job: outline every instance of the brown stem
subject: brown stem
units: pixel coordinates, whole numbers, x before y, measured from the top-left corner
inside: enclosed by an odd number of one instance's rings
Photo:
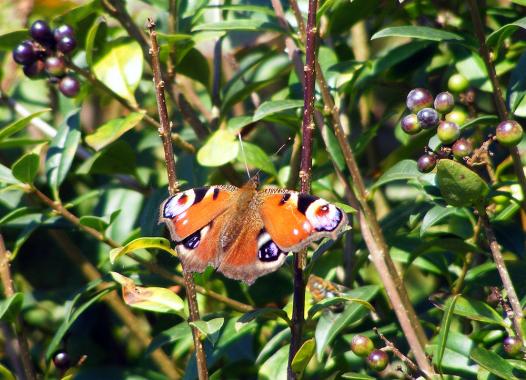
[[[124,303],[115,291],[106,295],[103,299],[126,326],[137,340],[144,350],[147,348],[151,341],[149,334],[145,333],[142,325],[147,322],[136,317]],[[84,256],[77,245],[75,245],[68,235],[61,231],[55,230],[50,230],[49,233],[57,244],[71,261],[75,263],[85,278],[89,281],[101,280],[102,276],[95,266]],[[162,372],[171,379],[181,379],[182,370],[178,369],[169,357],[165,354],[161,348],[159,348],[152,352],[152,358]],[[111,284],[103,282],[96,286],[100,290],[107,288]]]
[[[521,322],[524,316],[519,300],[512,282],[503,257],[493,229],[490,223],[486,212],[484,208],[479,209],[479,217],[484,228],[485,234],[488,242],[498,271],[509,301],[513,311],[513,315],[512,320],[515,334],[523,341]]]
[[[492,84],[494,101],[499,117],[501,121],[507,120],[509,116],[499,83],[498,79],[488,46],[486,45],[483,21],[481,17],[479,8],[476,0],[468,0],[469,7],[473,23],[475,33],[479,41],[479,51],[487,69],[489,78]],[[517,147],[509,147],[513,162],[514,170],[523,193],[526,194],[526,176],[524,172],[519,151]],[[526,211],[526,197],[523,197],[521,204],[523,210]]]
[[[312,164],[312,150],[314,123],[313,119],[315,96],[316,56],[316,38],[317,34],[316,23],[317,0],[309,0],[306,40],[306,62],[304,68],[304,110],[302,126],[302,141],[299,178],[300,180],[300,191],[303,193],[310,193]],[[305,280],[303,270],[306,260],[306,250],[294,254],[294,286],[292,320],[292,331],[288,365],[288,379],[296,379],[296,375],[292,369],[291,365],[294,358],[302,343],[305,303]]]
[[[19,313],[16,317],[14,325],[14,339],[10,342],[12,343],[8,348],[9,351],[18,354],[18,358],[14,360],[19,363],[16,367],[23,367],[23,372],[17,374],[23,378],[21,379],[30,380],[36,380],[36,377],[30,353],[28,344],[23,325],[23,319]],[[9,258],[9,254],[5,246],[3,237],[0,233],[0,279],[2,283],[4,295],[8,298],[14,295],[15,291],[11,275]],[[5,329],[10,331],[10,326],[6,324]]]
[[[159,49],[155,27],[153,20],[149,19],[147,24],[150,35],[151,46],[150,51],[154,80],[156,97],[161,127],[159,131],[163,144],[165,156],[166,168],[168,176],[168,184],[169,194],[174,195],[178,189],[174,157],[171,138],[171,124],[169,120],[164,93],[164,81],[162,80],[161,69],[159,58]],[[192,332],[196,356],[197,368],[199,379],[204,380],[208,379],[208,372],[206,364],[206,357],[200,331],[196,327],[192,326]],[[182,262],[183,274],[190,313],[189,318],[190,322],[198,321],[200,318],[195,290],[195,286],[192,274],[186,271]]]
[[[342,150],[346,164],[354,183],[354,194],[360,206],[359,219],[365,242],[371,254],[372,260],[380,276],[403,331],[419,366],[427,375],[435,373],[425,353],[424,347],[427,342],[427,338],[408,296],[404,285],[388,252],[384,237],[374,213],[368,205],[366,188],[350,145],[347,141],[339,116],[339,111],[335,104],[322,72],[317,62],[316,71],[316,76],[324,104],[324,108],[330,110],[335,135]],[[300,31],[300,36],[305,34],[300,30],[303,22],[296,0],[290,0],[289,2],[296,16]]]

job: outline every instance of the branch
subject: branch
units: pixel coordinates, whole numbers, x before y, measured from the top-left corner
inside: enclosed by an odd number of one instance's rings
[[[155,90],[161,127],[159,131],[163,144],[167,169],[169,194],[173,195],[177,192],[178,186],[176,175],[175,163],[171,138],[171,124],[169,121],[164,92],[164,82],[162,79],[159,57],[159,49],[155,27],[153,20],[149,19],[148,24],[151,46],[150,51],[154,80]],[[192,274],[186,271],[182,262],[183,273],[189,309],[189,322],[197,322],[200,318],[196,296],[195,287]],[[206,357],[200,332],[196,327],[192,326],[192,332],[195,349],[198,375],[200,380],[204,380],[208,379],[208,372],[206,364]]]

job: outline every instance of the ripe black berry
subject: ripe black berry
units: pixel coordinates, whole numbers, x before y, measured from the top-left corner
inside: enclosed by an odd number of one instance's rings
[[[416,114],[409,114],[404,117],[401,122],[401,126],[404,132],[411,135],[417,134],[422,128],[419,122]]]
[[[54,39],[53,34],[49,26],[45,21],[41,20],[37,20],[32,24],[30,29],[30,33],[34,40],[42,44],[47,45],[53,43]]]
[[[75,49],[76,45],[76,41],[73,37],[65,36],[58,40],[57,43],[57,49],[65,54],[67,54],[71,52]]]
[[[23,70],[24,74],[29,78],[33,79],[42,77],[45,69],[45,64],[42,60],[37,60],[32,63],[25,65],[24,64]]]
[[[433,170],[436,165],[437,160],[435,156],[430,154],[424,154],[418,159],[417,163],[417,167],[419,171],[423,173],[427,173]]]
[[[498,142],[503,145],[509,147],[516,146],[522,139],[523,134],[523,130],[521,126],[517,121],[511,120],[507,120],[502,122],[497,126],[496,131],[496,137]]]
[[[431,107],[433,103],[433,98],[431,94],[428,90],[421,88],[416,88],[411,90],[407,96],[406,104],[411,112],[415,113],[422,109],[427,107]]]
[[[452,94],[448,92],[440,92],[435,98],[434,103],[434,107],[439,113],[444,114],[450,112],[453,108],[455,103],[454,102],[454,98]]]
[[[504,349],[509,356],[514,356],[520,353],[520,352],[522,348],[522,343],[520,339],[518,337],[514,336],[509,336],[504,339],[503,344]]]
[[[459,126],[455,123],[447,121],[440,121],[437,130],[437,135],[441,142],[448,144],[452,143],[459,138],[460,134],[460,130]]]
[[[19,64],[25,65],[32,63],[36,60],[36,54],[33,43],[27,39],[17,46],[15,48],[13,51],[13,59]]]
[[[473,149],[472,148],[472,144],[467,140],[463,138],[459,138],[453,145],[452,148],[452,152],[456,159],[461,159],[471,154]]]
[[[429,129],[433,128],[437,126],[439,122],[439,115],[437,111],[435,109],[431,108],[424,108],[419,111],[418,110],[417,117],[423,129]]]
[[[361,335],[355,335],[352,339],[351,344],[351,348],[352,352],[361,357],[365,357],[369,355],[374,349],[374,345],[371,339],[365,336]]]
[[[67,352],[63,351],[57,351],[53,356],[53,362],[56,368],[60,370],[64,371],[70,368],[71,364],[70,358]]]
[[[54,37],[57,42],[59,42],[62,38],[68,36],[66,37],[74,38],[74,31],[72,27],[68,25],[65,24],[58,27],[54,30]]]
[[[75,97],[78,93],[80,89],[80,84],[76,78],[69,76],[64,76],[66,77],[62,78],[59,84],[59,89],[61,93],[67,97]]]
[[[51,56],[46,59],[45,64],[46,72],[51,75],[54,76],[60,76],[64,75],[66,67],[64,59],[62,57],[52,56]]]
[[[375,350],[370,353],[366,360],[370,368],[377,371],[383,371],[387,366],[389,360],[388,355],[383,351],[379,350]]]

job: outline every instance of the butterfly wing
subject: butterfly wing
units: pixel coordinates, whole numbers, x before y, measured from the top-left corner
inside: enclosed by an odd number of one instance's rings
[[[176,244],[180,258],[186,270],[197,272],[203,272],[208,265],[217,266],[217,259],[219,255],[221,228],[224,222],[226,212],[234,201],[237,188],[232,186],[213,186],[187,190],[176,194],[163,202],[160,207],[160,215],[159,222],[163,222],[167,225],[172,239]]]

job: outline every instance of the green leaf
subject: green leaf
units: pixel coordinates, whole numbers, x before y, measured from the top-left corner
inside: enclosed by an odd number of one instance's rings
[[[240,330],[243,326],[257,318],[263,318],[263,317],[271,319],[280,318],[290,325],[291,322],[286,312],[282,309],[276,308],[266,307],[264,308],[259,308],[244,314],[236,320],[236,330]]]
[[[146,355],[150,354],[157,349],[171,343],[189,336],[191,336],[191,329],[188,323],[185,321],[168,329],[162,332],[153,338],[146,350]]]
[[[0,301],[0,321],[14,322],[16,318],[19,314],[24,300],[24,294],[19,292],[18,292],[5,299]]]
[[[370,376],[358,373],[347,372],[347,373],[342,374],[341,377],[345,379],[362,380],[375,380],[375,378]]]
[[[217,22],[207,23],[203,23],[196,26],[192,29],[193,32],[198,31],[244,31],[248,32],[250,31],[254,32],[269,31],[283,31],[277,23],[271,22],[267,20],[261,19],[236,19],[234,20],[229,20]]]
[[[265,380],[287,380],[287,370],[289,347],[291,345],[285,345],[276,352],[266,361],[260,366],[258,375],[258,379]]]
[[[18,235],[15,242],[11,255],[10,259],[15,260],[23,245],[28,240],[31,235],[41,224],[41,223],[45,221],[45,217],[41,214],[38,215],[41,219],[40,221],[36,221],[32,220],[25,224],[22,230]]]
[[[436,205],[427,212],[423,218],[420,230],[420,236],[422,237],[428,229],[444,219],[450,215],[457,213],[458,209],[451,207],[445,207],[438,205]]]
[[[85,50],[86,54],[86,61],[89,67],[93,67],[93,59],[94,51],[97,45],[96,43],[96,38],[100,28],[102,30],[101,26],[104,27],[106,26],[106,20],[103,16],[99,16],[90,28],[86,36]]]
[[[374,313],[375,311],[374,307],[368,302],[364,300],[356,298],[348,297],[344,295],[339,296],[327,298],[318,302],[309,309],[308,314],[308,319],[312,319],[316,313],[330,307],[331,306],[340,303],[351,302],[360,304]]]
[[[105,219],[100,217],[88,215],[89,216],[81,216],[79,221],[81,225],[83,225],[94,229],[100,232],[103,232],[108,228],[109,224]]]
[[[113,265],[117,259],[126,254],[140,249],[160,249],[165,251],[173,255],[173,256],[177,256],[177,254],[171,247],[170,243],[167,239],[158,237],[141,237],[134,240],[122,247],[112,249],[109,254],[110,261]]]
[[[48,112],[52,109],[45,109],[36,112],[23,118],[16,121],[5,127],[0,130],[0,141],[1,141],[10,136],[24,129],[30,122],[34,118],[38,117],[43,114]]]
[[[5,380],[16,380],[16,379],[12,372],[1,364],[0,365],[0,379]]]
[[[122,140],[118,140],[96,153],[81,164],[75,173],[80,174],[106,174],[110,175],[115,174],[127,174],[134,175],[136,170],[136,151],[126,142]]]
[[[32,184],[35,177],[38,171],[40,162],[40,158],[38,154],[32,153],[28,153],[20,158],[13,164],[12,169],[12,173],[15,178],[24,183]]]
[[[482,125],[490,125],[498,123],[499,120],[497,116],[493,115],[485,115],[472,119],[460,126],[460,130],[463,131],[468,130],[474,127],[479,127]],[[439,147],[443,145],[436,133],[430,139],[428,143],[429,148],[436,151]]]
[[[247,142],[243,142],[242,148],[242,152],[244,152],[244,158],[242,153],[237,156],[238,160],[244,163],[245,158],[247,164],[263,171],[271,175],[277,176],[277,172],[269,156],[265,152],[265,151],[258,146]]]
[[[495,50],[499,50],[500,47],[503,41],[517,31],[519,28],[526,29],[526,17],[520,19],[502,26],[487,37],[487,43],[489,47]]]
[[[442,362],[443,358],[449,331],[451,325],[455,304],[460,295],[458,294],[447,300],[444,312],[437,340],[437,344],[435,356],[436,365],[441,373],[442,371]]]
[[[470,299],[463,297],[459,297],[456,301],[454,306],[453,313],[467,318],[485,323],[496,324],[506,327],[506,323],[499,313],[498,314],[495,310],[485,303],[474,299]]]
[[[390,182],[399,180],[403,180],[416,179],[423,175],[418,171],[416,161],[407,159],[401,161],[394,165],[390,168],[374,183],[373,188],[375,188]]]
[[[384,37],[407,37],[416,39],[436,41],[438,42],[445,41],[463,41],[464,39],[460,35],[442,30],[423,26],[398,26],[394,27],[390,27],[380,30],[371,37],[372,40]]]
[[[475,86],[483,91],[492,92],[492,86],[488,76],[486,67],[482,58],[476,53],[465,49],[463,49],[455,53],[455,67],[461,75],[467,78],[471,86]]]
[[[519,380],[513,373],[513,367],[506,360],[502,358],[497,354],[493,352],[487,350],[481,347],[475,347],[470,354],[470,358],[479,364],[479,365],[500,378],[508,380]]]
[[[217,341],[219,334],[220,330],[224,323],[224,318],[215,318],[209,321],[205,321],[201,320],[188,323],[195,327],[209,339],[214,346]]]
[[[239,149],[239,144],[236,135],[229,131],[220,129],[213,133],[204,145],[199,150],[197,154],[197,160],[202,166],[215,167],[223,165],[231,161],[237,157]]]
[[[121,38],[106,44],[104,51],[101,55],[95,62],[93,66],[93,70],[97,78],[104,83],[113,91],[133,104],[136,104],[134,93],[141,79],[143,70],[143,59],[142,50],[140,46],[136,41],[125,38]]]
[[[58,199],[59,187],[66,177],[71,165],[81,138],[79,110],[74,110],[66,117],[64,123],[58,128],[56,136],[52,140],[46,156],[45,169],[48,182],[53,192],[55,199]]]
[[[523,117],[526,116],[526,77],[525,73],[526,67],[526,53],[523,53],[518,60],[514,69],[511,74],[506,93],[506,99],[507,105],[514,115]]]
[[[114,272],[110,272],[113,279],[122,286],[123,299],[127,305],[138,309],[161,313],[175,313],[186,319],[186,315],[184,309],[184,301],[174,292],[166,288],[156,287],[145,287],[137,286],[133,280],[118,273]]]
[[[482,205],[489,190],[489,188],[485,181],[477,174],[468,168],[461,164],[452,160],[446,159],[440,159],[437,165],[437,178],[438,186],[443,197],[449,205],[460,207],[466,207],[473,206],[478,207]]]
[[[292,369],[295,373],[300,374],[304,371],[313,356],[315,352],[315,340],[312,338],[305,341],[300,348],[296,353],[292,361],[291,366]]]
[[[0,183],[11,184],[20,184],[20,183],[13,175],[11,169],[1,164],[0,165]]]
[[[19,30],[13,31],[0,35],[0,51],[6,51],[10,52],[19,44],[24,40],[28,38],[29,33],[28,29],[23,29]]]
[[[253,122],[263,119],[268,116],[287,110],[300,108],[304,106],[304,101],[302,100],[284,99],[286,100],[270,101],[266,101],[259,106],[256,110],[253,117]]]
[[[116,140],[128,131],[136,126],[143,118],[145,113],[143,112],[140,113],[134,112],[123,118],[114,119],[97,128],[95,132],[86,137],[86,143],[98,152],[103,148]]]

